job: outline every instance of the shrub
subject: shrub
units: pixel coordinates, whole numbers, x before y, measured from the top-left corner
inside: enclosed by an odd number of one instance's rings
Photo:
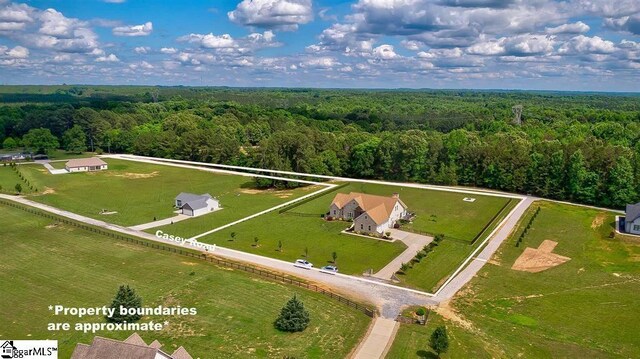
[[[309,313],[306,310],[303,303],[295,296],[287,302],[285,306],[281,309],[281,313],[274,323],[274,326],[279,330],[289,332],[300,332],[307,328],[310,321]]]
[[[416,315],[420,316],[424,316],[426,313],[425,309],[422,307],[421,307],[416,310]]]
[[[445,353],[447,350],[449,345],[448,342],[448,337],[445,326],[440,326],[435,329],[431,336],[430,341],[430,345],[433,350],[437,353],[439,358],[441,353]]]
[[[129,323],[138,321],[141,317],[139,314],[128,314],[122,315],[120,312],[120,307],[131,308],[140,308],[142,305],[142,299],[136,294],[135,290],[126,285],[121,285],[118,290],[118,291],[111,304],[110,307],[116,309],[115,314],[111,317],[104,317],[108,322],[117,323],[129,322]]]

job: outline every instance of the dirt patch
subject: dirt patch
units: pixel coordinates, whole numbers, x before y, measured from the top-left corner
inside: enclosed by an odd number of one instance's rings
[[[44,191],[41,192],[41,196],[42,195],[52,194],[56,192],[53,188],[47,187],[45,187]]]
[[[194,262],[184,262],[184,261],[180,263],[190,266],[195,266],[198,264]]]
[[[250,189],[241,189],[240,192],[246,194],[258,194],[263,193],[268,191],[270,190],[266,190]]]
[[[467,330],[474,332],[477,332],[472,323],[466,319],[456,312],[454,308],[450,305],[450,301],[442,301],[434,310],[441,316],[445,319],[451,321]]]
[[[238,191],[244,194],[254,195],[259,194],[272,194],[277,197],[283,199],[285,199],[290,197],[294,194],[289,190],[277,190],[271,189],[261,190],[257,189],[245,188],[246,189],[241,189]]]
[[[103,210],[99,212],[99,214],[104,215],[109,215],[116,214],[119,212],[115,211],[109,211]]]
[[[59,226],[60,225],[56,222],[57,223],[53,223],[45,226],[46,229],[50,229],[55,228]]]
[[[549,269],[562,264],[570,260],[571,258],[552,253],[557,245],[556,241],[545,240],[537,249],[528,247],[523,252],[516,260],[511,269],[521,271],[536,273]]]
[[[130,179],[142,179],[151,178],[155,177],[159,175],[159,171],[154,171],[150,173],[132,173],[128,172],[122,173],[110,173],[110,175],[116,177],[120,177]]]
[[[604,222],[607,217],[608,216],[604,213],[600,213],[596,215],[592,222],[591,227],[592,229],[596,229],[600,227]]]

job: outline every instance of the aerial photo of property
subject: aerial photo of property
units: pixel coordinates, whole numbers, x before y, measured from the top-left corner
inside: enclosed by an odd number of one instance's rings
[[[0,0],[0,358],[123,359],[295,359],[640,358],[640,0],[222,0],[218,1],[84,0]]]

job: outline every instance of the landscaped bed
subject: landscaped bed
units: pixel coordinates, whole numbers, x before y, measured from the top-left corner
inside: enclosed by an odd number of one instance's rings
[[[103,317],[87,317],[80,319],[69,316],[54,316],[47,306],[60,304],[69,307],[95,307],[110,304],[119,285],[127,284],[136,289],[143,299],[143,306],[177,306],[197,308],[197,315],[177,317],[143,317],[142,321],[170,322],[163,331],[139,333],[148,344],[158,339],[170,353],[182,344],[194,358],[242,358],[253,357],[344,358],[352,350],[365,332],[370,319],[361,312],[343,305],[328,297],[233,270],[218,268],[210,263],[131,244],[66,225],[58,225],[52,221],[12,207],[0,206],[3,250],[0,255],[0,285],[3,289],[0,304],[0,317],[5,322],[0,328],[0,338],[58,339],[61,358],[68,358],[78,342],[90,344],[95,335],[122,340],[130,335],[131,331],[100,331],[94,334],[71,331],[47,331],[47,324],[53,322],[104,322]],[[310,326],[302,333],[290,334],[277,331],[272,325],[282,306],[295,294],[303,301],[311,316]]]

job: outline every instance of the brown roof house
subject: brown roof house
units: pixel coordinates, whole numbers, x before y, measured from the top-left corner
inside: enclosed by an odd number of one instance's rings
[[[96,157],[92,157],[90,158],[72,159],[68,161],[65,165],[65,169],[69,172],[76,172],[97,171],[104,170],[108,169],[107,163],[100,159]]]
[[[193,359],[185,349],[181,346],[171,354],[166,353],[160,349],[163,346],[156,340],[148,345],[144,341],[137,333],[134,333],[124,341],[119,341],[96,336],[91,345],[78,343],[70,359]]]
[[[348,194],[338,193],[333,200],[330,206],[329,212],[329,216],[347,220],[353,220],[354,224],[354,231],[377,235],[381,235],[394,226],[397,221],[407,216],[407,207],[400,199],[397,193],[389,197],[352,192]]]

